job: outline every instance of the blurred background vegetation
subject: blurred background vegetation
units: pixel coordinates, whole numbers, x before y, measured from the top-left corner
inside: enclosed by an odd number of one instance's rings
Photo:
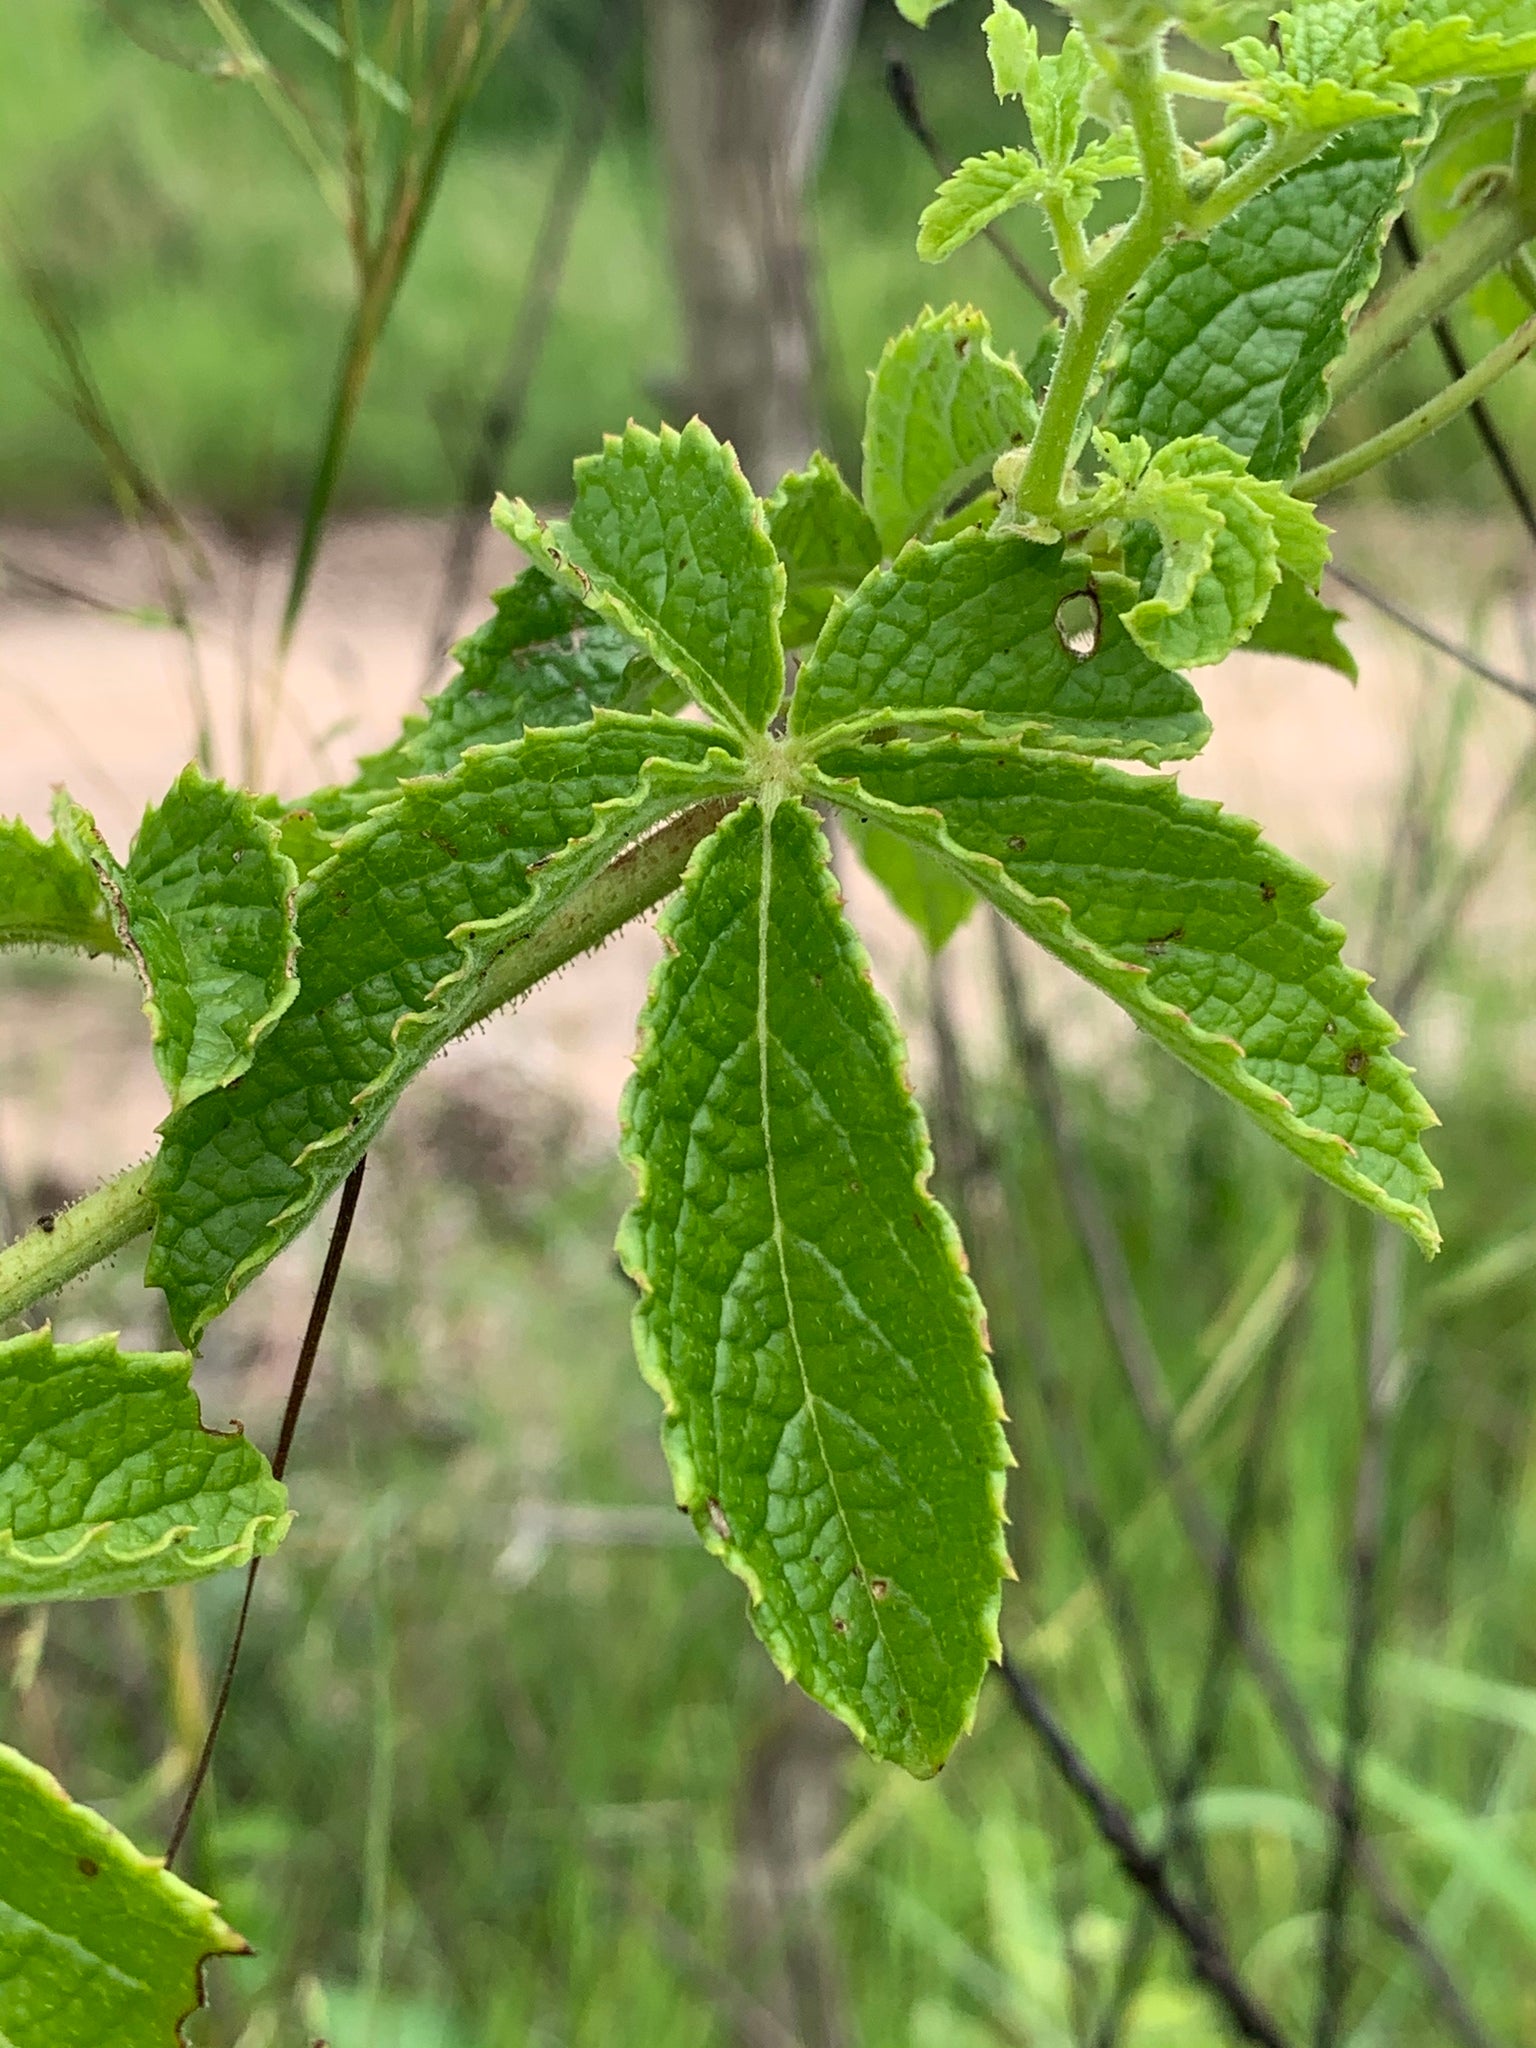
[[[1133,2048],[1213,2048],[1229,2035],[1162,1935],[1138,1975],[1136,1900],[997,1688],[955,1762],[929,1787],[878,1769],[778,1682],[742,1620],[741,1597],[674,1516],[610,1244],[626,1190],[549,1090],[475,1087],[451,1066],[429,1078],[379,1151],[292,1480],[302,1520],[266,1576],[191,1867],[259,1952],[216,1975],[189,2037],[203,2048],[1053,2048],[1108,2039],[1099,2017],[1126,1972],[1117,2038]],[[1536,1116],[1526,944],[1491,948],[1465,913],[1492,888],[1529,894],[1528,757],[1497,802],[1463,776],[1480,713],[1466,686],[1415,690],[1399,649],[1412,764],[1388,838],[1361,846],[1343,896],[1388,990],[1416,977],[1430,1018],[1447,1254],[1423,1270],[1337,1202],[1310,1210],[1301,1177],[1159,1053],[1119,1039],[1058,1069],[1031,1025],[1009,1037],[1010,988],[977,932],[899,989],[936,1121],[941,1186],[965,1218],[1019,1451],[1007,1637],[1092,1762],[1155,1839],[1168,1801],[1148,1745],[1147,1696],[1173,1755],[1204,1718],[1215,1730],[1182,1861],[1205,1878],[1246,1976],[1302,2042],[1313,2037],[1336,1817],[1278,1727],[1169,1496],[1169,1448],[1126,1392],[1127,1355],[1147,1346],[1176,1405],[1175,1466],[1244,1548],[1243,1592],[1282,1656],[1324,1757],[1339,1755],[1361,1622],[1361,1448],[1381,1462],[1380,1570],[1367,1632],[1361,1823],[1499,2044],[1536,2040],[1536,1462],[1529,1337],[1536,1308]],[[202,0],[55,0],[0,10],[0,520],[11,528],[163,503],[214,530],[286,544],[308,503],[358,284],[346,233]],[[550,501],[603,429],[707,406],[674,260],[678,226],[656,98],[660,0],[641,23],[620,0],[531,0],[466,111],[336,474],[336,511],[440,513],[461,502],[491,410],[517,387],[501,484]],[[951,156],[1000,138],[972,8],[957,7],[921,39],[871,0],[852,48],[804,221],[811,417],[823,442],[854,470],[866,367],[925,300],[974,297],[1023,359],[1044,324],[1035,300],[983,245],[934,274],[911,247],[934,172],[892,106],[883,74],[893,49],[913,64],[930,124]],[[200,1738],[240,1588],[232,1582],[189,1597],[8,1618],[0,1632],[0,1732],[149,1845],[162,1835]],[[70,1115],[68,1077],[37,1081],[62,1020],[101,1005],[94,1059],[115,1072],[140,1030],[127,983],[8,959],[0,1087]],[[1358,1889],[1334,1905],[1347,1983],[1329,2040],[1376,2048],[1460,2038]],[[205,1406],[271,1439],[315,1248],[214,1334],[202,1374]],[[250,24],[300,110],[335,106],[334,8],[253,0],[224,18]],[[1374,485],[1418,507],[1498,509],[1497,483],[1462,425]],[[1510,588],[1483,575],[1481,525],[1452,557],[1398,563],[1401,587],[1482,631]],[[60,1328],[167,1339],[131,1270],[95,1277],[60,1305]],[[1385,416],[1443,374],[1427,341],[1368,402]],[[81,1191],[65,1178],[4,1182],[14,1222]],[[1528,379],[1495,400],[1508,439],[1527,459],[1536,404]],[[569,254],[541,272],[534,245],[573,176]],[[529,346],[528,304],[543,291],[549,327]]]

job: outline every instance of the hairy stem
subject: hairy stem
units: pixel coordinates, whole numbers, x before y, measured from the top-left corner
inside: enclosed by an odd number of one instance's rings
[[[1488,353],[1461,378],[1442,389],[1417,409],[1352,449],[1301,474],[1294,487],[1295,496],[1315,501],[1402,453],[1456,419],[1536,346],[1536,318],[1535,314]]]
[[[1330,379],[1331,402],[1335,408],[1362,388],[1429,323],[1450,308],[1486,275],[1509,264],[1536,229],[1528,201],[1523,203],[1518,186],[1511,185],[1457,227],[1454,233],[1436,245],[1406,277],[1390,291],[1380,308],[1358,327]]]
[[[691,808],[630,850],[583,887],[539,929],[512,943],[487,968],[479,1002],[464,1028],[468,1030],[649,910],[678,885],[696,846],[715,828],[729,805],[718,798]],[[147,1161],[129,1169],[72,1208],[44,1220],[0,1252],[0,1322],[13,1317],[109,1257],[152,1226],[156,1212],[147,1191],[151,1167]]]

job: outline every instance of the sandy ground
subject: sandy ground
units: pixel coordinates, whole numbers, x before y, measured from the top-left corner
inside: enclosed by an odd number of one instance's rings
[[[286,562],[280,549],[243,552],[209,537],[209,579],[194,592],[196,686],[211,711],[215,766],[227,776],[256,779],[292,792],[345,773],[354,754],[383,743],[428,681],[424,623],[435,605],[445,535],[432,522],[378,519],[340,526],[326,549],[305,621],[280,679],[270,657]],[[1206,755],[1183,772],[1183,786],[1261,820],[1272,837],[1340,884],[1333,907],[1359,924],[1417,727],[1453,687],[1455,671],[1356,603],[1348,634],[1363,673],[1355,691],[1330,672],[1241,654],[1199,679],[1216,731]],[[121,849],[145,803],[159,796],[194,749],[193,665],[180,635],[41,590],[33,579],[0,584],[0,810],[45,829],[51,785],[64,780]],[[0,1006],[0,1181],[23,1207],[35,1193],[75,1193],[108,1166],[146,1150],[161,1108],[128,975],[103,968],[88,1000],[75,979],[57,986],[12,962],[12,997]],[[636,928],[556,980],[450,1057],[491,1086],[558,1096],[573,1104],[595,1142],[606,1140],[632,1048],[633,1021],[656,950],[652,933]],[[1522,669],[1522,628],[1536,601],[1511,540],[1471,522],[1376,516],[1341,535],[1339,556],[1508,668]],[[107,526],[62,532],[0,528],[4,560],[115,606],[153,602],[154,574],[138,543]],[[1473,835],[1530,731],[1529,711],[1481,690],[1459,828]],[[909,1012],[921,990],[923,966],[910,936],[861,874],[848,887],[882,982]],[[1496,873],[1477,915],[1494,936],[1527,926],[1530,895],[1519,860]],[[1119,1027],[1108,1007],[1063,978],[1046,981],[1051,1007],[1086,1046]],[[957,1000],[983,1041],[991,1026],[979,968],[980,934],[966,931],[951,951]],[[487,591],[516,572],[512,549],[488,531],[476,586]]]

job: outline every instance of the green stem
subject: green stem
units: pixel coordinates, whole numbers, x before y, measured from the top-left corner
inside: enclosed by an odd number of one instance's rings
[[[154,1209],[145,1191],[151,1166],[145,1161],[129,1169],[69,1209],[45,1220],[0,1252],[0,1323],[22,1313],[26,1308],[104,1260],[149,1228],[154,1219]]]
[[[1332,137],[1324,133],[1281,131],[1276,132],[1239,164],[1193,212],[1189,222],[1194,233],[1203,237],[1239,208],[1317,152]]]
[[[1104,341],[1124,302],[1182,216],[1184,199],[1179,140],[1162,82],[1161,48],[1155,44],[1113,55],[1116,82],[1126,102],[1142,160],[1143,182],[1139,209],[1099,259],[1083,274],[1078,308],[1068,319],[1036,433],[1014,496],[1019,510],[1050,520],[1056,516],[1076,430]]]
[[[1488,274],[1509,264],[1536,229],[1528,203],[1523,203],[1518,187],[1512,183],[1428,252],[1421,262],[1391,291],[1377,312],[1358,327],[1330,380],[1331,401],[1335,409],[1362,388],[1430,322],[1451,307]]]
[[[583,887],[549,921],[496,957],[487,968],[479,1002],[463,1029],[468,1030],[652,908],[679,885],[695,847],[716,827],[729,805],[716,798],[691,808],[636,845]],[[147,1161],[129,1169],[94,1194],[0,1249],[0,1323],[12,1318],[109,1257],[154,1225],[155,1209],[147,1190],[151,1166]]]
[[[1340,456],[1301,473],[1294,487],[1295,496],[1316,501],[1441,429],[1477,401],[1497,381],[1536,346],[1536,316],[1532,317],[1479,361],[1471,370],[1407,416]]]

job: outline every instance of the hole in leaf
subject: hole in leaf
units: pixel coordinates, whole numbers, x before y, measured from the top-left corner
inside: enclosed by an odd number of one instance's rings
[[[1098,649],[1101,627],[1101,609],[1098,597],[1091,587],[1067,594],[1058,604],[1054,617],[1055,628],[1064,648],[1079,661],[1089,659]]]

